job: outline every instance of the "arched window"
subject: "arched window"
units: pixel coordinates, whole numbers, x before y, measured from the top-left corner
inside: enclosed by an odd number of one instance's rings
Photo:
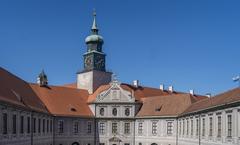
[[[116,116],[117,114],[117,108],[113,108],[112,112],[113,116]]]
[[[130,111],[129,108],[126,108],[125,111],[125,115],[128,116],[130,115]]]
[[[74,142],[74,143],[71,144],[73,145],[79,145],[79,143],[78,142]]]
[[[100,115],[103,116],[104,114],[104,108],[100,108]]]
[[[151,145],[158,145],[156,143],[152,143]]]

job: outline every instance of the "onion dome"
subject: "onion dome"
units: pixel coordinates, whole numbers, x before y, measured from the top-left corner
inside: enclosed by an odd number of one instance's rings
[[[92,29],[91,27],[92,34],[86,37],[85,42],[86,43],[92,42],[95,43],[103,43],[104,41],[103,42],[103,37],[99,35],[98,34],[98,30],[96,22],[96,13],[95,10],[93,14],[94,18],[93,20]]]

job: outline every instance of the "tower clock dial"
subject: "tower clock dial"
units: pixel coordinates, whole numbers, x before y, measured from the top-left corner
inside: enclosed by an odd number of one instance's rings
[[[85,59],[85,66],[89,68],[92,64],[92,60],[91,56],[87,56]]]

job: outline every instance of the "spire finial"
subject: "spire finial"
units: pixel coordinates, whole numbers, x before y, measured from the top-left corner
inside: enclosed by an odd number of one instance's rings
[[[93,13],[93,18],[94,16],[93,21],[92,28],[91,28],[93,33],[96,34],[97,34],[98,30],[96,22],[96,10],[94,8]]]

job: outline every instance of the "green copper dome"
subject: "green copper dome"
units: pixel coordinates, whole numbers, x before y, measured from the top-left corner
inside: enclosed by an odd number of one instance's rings
[[[99,43],[103,43],[103,37],[99,35],[93,34],[91,35],[87,37],[86,37],[85,41],[86,43],[93,42]]]

